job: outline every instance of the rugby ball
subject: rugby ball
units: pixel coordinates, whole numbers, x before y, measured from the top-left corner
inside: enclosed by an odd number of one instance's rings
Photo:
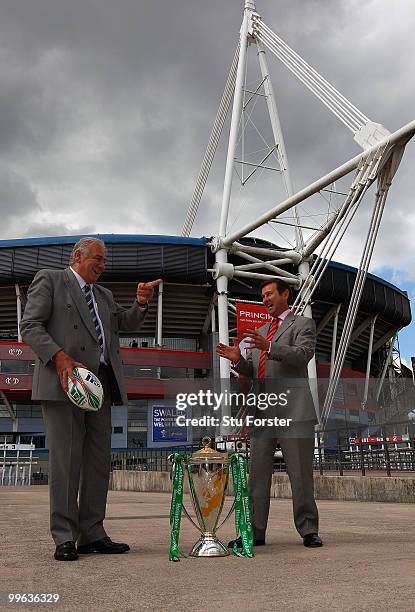
[[[68,376],[68,389],[67,394],[72,403],[84,410],[94,412],[99,410],[102,406],[104,398],[103,388],[101,383],[97,376],[90,371],[84,368],[77,367],[73,369],[73,374],[76,381],[75,384]]]

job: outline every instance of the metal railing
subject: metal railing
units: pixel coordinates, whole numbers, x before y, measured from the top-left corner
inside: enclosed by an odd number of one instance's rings
[[[32,484],[33,466],[37,465],[38,456],[34,456],[35,445],[33,443],[33,435],[28,440],[26,435],[21,439],[20,434],[16,434],[16,442],[9,442],[10,434],[3,434],[0,438],[0,486],[24,486]]]
[[[368,473],[382,472],[389,476],[393,473],[408,474],[415,472],[415,428],[412,423],[405,423],[407,433],[400,435],[392,434],[382,430],[377,431],[377,435],[368,436],[367,431],[358,433],[347,430],[326,431],[316,438],[316,444],[314,454],[314,470],[321,474],[328,473],[337,473],[341,476],[347,473],[360,473],[364,476]],[[140,448],[136,450],[121,450],[112,452],[111,469],[133,470],[140,471],[170,471],[168,456],[173,453],[183,453],[190,454],[199,449],[200,445],[186,445],[186,446],[166,448]],[[249,460],[249,444],[244,440],[233,440],[230,442],[217,444],[218,450],[237,451]],[[277,446],[274,456],[274,471],[284,472],[286,468],[281,450]],[[401,424],[388,424],[389,432],[396,431]]]
[[[173,453],[183,453],[190,454],[200,449],[200,445],[187,445],[185,446],[178,446],[167,448],[142,448],[131,450],[125,450],[113,451],[111,455],[111,471],[116,470],[153,471],[170,471],[170,463],[167,458]]]
[[[391,476],[393,472],[415,472],[415,441],[413,437],[406,436],[403,441],[396,442],[383,437],[382,441],[375,442],[355,441],[351,444],[342,444],[340,439],[336,445],[322,444],[319,439],[315,450],[314,467],[320,474],[337,472],[342,476],[346,472],[360,472],[363,476],[370,472],[386,472],[387,476]]]

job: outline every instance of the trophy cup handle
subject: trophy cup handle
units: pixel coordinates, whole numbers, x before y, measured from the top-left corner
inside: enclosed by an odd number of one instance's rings
[[[228,519],[231,515],[235,507],[235,499],[232,503],[231,507],[228,513],[224,519],[222,521],[219,526],[216,527],[216,529],[219,529]]]
[[[174,457],[174,453],[173,453],[169,455],[168,454],[167,460],[170,465],[170,468],[169,472],[170,480],[172,480],[173,469]]]
[[[186,516],[189,520],[201,534],[203,531],[198,524],[195,523],[195,522],[189,514],[184,504],[182,504],[182,508]]]
[[[188,512],[184,504],[182,502],[182,508],[186,516],[189,520],[201,534],[203,531],[198,524],[197,525]],[[172,480],[173,467],[174,459],[174,454],[170,454],[167,458],[168,462],[170,463],[171,467],[169,474],[170,476],[170,480]]]

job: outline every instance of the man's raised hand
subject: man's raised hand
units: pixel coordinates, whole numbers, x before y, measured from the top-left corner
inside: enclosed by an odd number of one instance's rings
[[[255,329],[247,329],[243,331],[243,335],[246,340],[247,344],[247,348],[251,349],[255,348],[264,351],[268,351],[270,347],[270,342]]]
[[[241,358],[241,354],[239,346],[229,346],[219,343],[216,347],[216,351],[219,356],[223,357],[233,362],[233,363],[237,363]]]
[[[136,298],[139,305],[144,306],[153,299],[154,295],[154,288],[162,283],[162,279],[158,279],[153,281],[147,282],[146,283],[142,282],[138,283],[136,295]]]

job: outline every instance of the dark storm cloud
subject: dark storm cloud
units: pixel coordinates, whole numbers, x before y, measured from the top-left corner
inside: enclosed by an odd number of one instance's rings
[[[0,163],[19,176],[27,191],[10,181],[8,201],[20,202],[28,217],[26,229],[34,234],[82,231],[158,233],[180,232],[237,41],[242,15],[241,0],[212,0],[154,0],[150,2],[99,0],[2,0],[0,23]],[[262,0],[257,7],[265,22],[371,118],[394,130],[413,118],[412,76],[413,39],[410,30],[415,11],[408,0],[393,6],[385,0],[359,3],[355,0],[342,1]],[[268,54],[295,185],[299,189],[360,151],[349,131]],[[225,148],[222,143],[193,233],[210,235],[216,232],[223,180]],[[397,230],[400,218],[405,222],[400,234],[409,241],[415,222],[410,216],[411,164],[402,164],[394,194],[393,205],[385,211],[385,221]],[[246,209],[236,202],[230,218],[247,221],[281,198],[281,189],[265,184],[263,194],[246,196]],[[375,254],[375,264],[384,265],[386,257],[394,266],[404,259],[394,236],[383,230],[381,247]],[[3,206],[2,237],[23,232],[11,207]],[[265,135],[271,134],[267,120],[258,113],[255,119]],[[356,227],[356,240],[361,239],[362,228]],[[407,153],[413,157],[413,144]],[[350,256],[346,245],[344,257]]]
[[[9,225],[12,221],[16,221],[20,224],[24,223],[28,216],[41,210],[37,200],[36,195],[33,190],[24,177],[18,174],[14,171],[0,166],[0,193],[1,227],[3,236],[8,238]]]

